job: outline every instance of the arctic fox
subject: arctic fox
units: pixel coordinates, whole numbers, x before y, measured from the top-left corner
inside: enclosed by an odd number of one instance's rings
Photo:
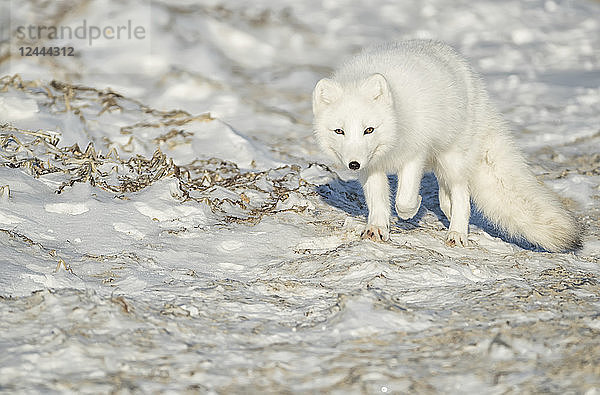
[[[423,40],[412,40],[369,48],[342,65],[330,79],[321,79],[313,91],[314,134],[322,149],[351,169],[357,171],[369,210],[368,223],[361,237],[377,241],[389,240],[390,206],[389,185],[386,173],[396,173],[398,180],[394,209],[402,219],[410,219],[418,212],[421,202],[419,187],[424,172],[432,169],[438,179],[440,207],[450,223],[445,243],[450,246],[467,246],[471,198],[486,217],[512,237],[523,238],[548,251],[573,251],[582,245],[578,224],[572,214],[561,204],[557,196],[536,179],[509,135],[508,127],[491,104],[480,77],[472,71],[466,60],[449,46],[439,42]]]

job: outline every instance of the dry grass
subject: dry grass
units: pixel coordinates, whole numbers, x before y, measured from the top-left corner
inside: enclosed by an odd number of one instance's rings
[[[277,204],[286,199],[292,191],[306,195],[313,193],[313,188],[300,178],[298,166],[286,166],[265,171],[242,171],[236,164],[216,158],[196,160],[186,165],[177,166],[160,148],[161,144],[172,146],[189,143],[195,131],[186,127],[194,122],[210,122],[215,119],[208,113],[193,115],[181,110],[164,111],[158,110],[109,90],[102,90],[54,81],[46,85],[36,81],[25,81],[18,75],[0,78],[0,92],[11,90],[19,91],[41,103],[52,113],[70,112],[78,117],[82,126],[81,132],[89,135],[90,141],[83,151],[78,145],[62,146],[60,133],[49,130],[26,130],[7,124],[0,125],[0,166],[24,170],[33,177],[37,178],[52,175],[64,180],[55,191],[58,195],[77,183],[86,183],[113,194],[118,198],[127,200],[131,194],[143,190],[159,180],[170,178],[176,180],[177,190],[172,192],[173,198],[182,201],[195,201],[206,204],[215,212],[225,213],[227,207],[233,206],[244,214],[227,215],[224,221],[229,222],[256,224],[262,218],[277,211]],[[92,136],[88,125],[95,122],[105,114],[114,112],[134,115],[134,119],[145,119],[120,128],[120,135],[131,136],[125,145],[112,141],[110,135]],[[135,144],[156,147],[151,157],[136,154],[123,159],[120,154],[133,152]],[[158,136],[153,138],[144,138],[135,134],[148,128],[156,129]],[[221,188],[229,190],[228,197],[217,197],[214,192]],[[10,191],[8,184],[0,189],[0,196]],[[99,140],[106,152],[96,149]],[[303,208],[292,208],[287,210],[299,211]],[[249,198],[250,193],[260,198]]]

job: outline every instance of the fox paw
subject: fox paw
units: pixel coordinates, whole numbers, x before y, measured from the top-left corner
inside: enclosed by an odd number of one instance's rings
[[[369,224],[361,234],[361,239],[368,239],[376,242],[387,241],[389,240],[389,229],[381,227],[375,225]]]
[[[407,206],[400,204],[396,199],[395,208],[397,213],[400,218],[404,220],[407,220],[414,217],[417,213],[420,207],[422,199],[421,195],[419,195],[415,205]]]
[[[453,247],[457,246],[466,247],[470,244],[468,239],[467,234],[461,233],[454,231],[449,231],[446,237],[446,239],[445,244],[448,246]]]

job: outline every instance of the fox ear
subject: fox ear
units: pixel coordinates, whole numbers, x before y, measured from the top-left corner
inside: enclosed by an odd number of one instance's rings
[[[339,98],[342,94],[342,90],[340,86],[337,82],[330,79],[324,78],[319,81],[316,85],[314,89],[313,96],[313,112],[315,113],[325,105],[331,104]]]
[[[387,99],[391,98],[389,86],[386,79],[382,74],[376,73],[367,78],[363,83],[360,88],[361,92],[365,95],[370,99],[374,101],[380,99]]]

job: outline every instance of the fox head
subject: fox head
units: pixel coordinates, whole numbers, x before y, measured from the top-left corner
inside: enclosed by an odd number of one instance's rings
[[[314,125],[316,140],[324,151],[336,158],[346,167],[353,170],[361,170],[373,165],[387,153],[392,148],[394,141],[395,117],[393,109],[393,98],[388,84],[384,76],[380,74],[374,74],[364,80],[356,83],[343,85],[332,79],[322,79],[316,84],[313,94],[313,103]]]

